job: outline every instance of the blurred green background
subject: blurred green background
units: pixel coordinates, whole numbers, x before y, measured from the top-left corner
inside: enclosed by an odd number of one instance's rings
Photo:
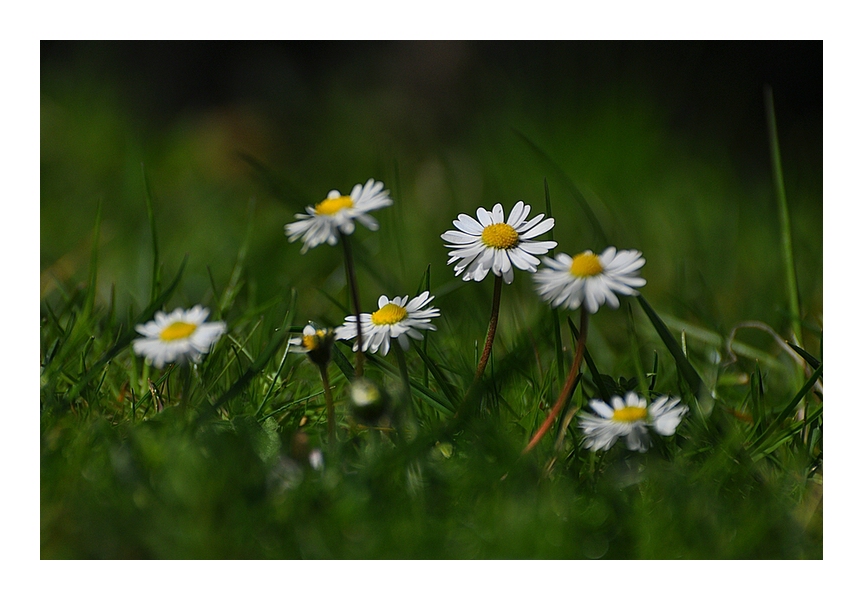
[[[288,244],[282,229],[306,205],[372,177],[385,181],[397,204],[377,215],[383,224],[380,235],[356,234],[379,280],[360,280],[364,305],[378,296],[413,292],[427,263],[444,313],[473,297],[483,302],[474,324],[481,333],[491,286],[470,286],[451,298],[455,285],[440,236],[459,213],[501,202],[507,210],[520,198],[544,212],[543,178],[548,178],[561,252],[603,249],[570,190],[573,182],[591,205],[615,246],[640,248],[647,258],[645,295],[665,311],[724,332],[740,320],[759,319],[782,331],[788,323],[763,95],[765,85],[773,86],[804,318],[820,324],[822,274],[822,43],[354,42],[278,43],[42,42],[41,264],[43,296],[50,294],[54,281],[84,280],[97,203],[103,202],[99,294],[104,301],[115,283],[118,304],[142,305],[148,294],[152,258],[144,196],[142,163],[153,191],[161,255],[170,274],[188,252],[189,265],[177,303],[207,302],[210,287],[207,266],[220,286],[227,281],[251,217],[252,237],[247,264],[251,301],[260,303],[299,287],[301,315],[341,319],[315,289],[338,293],[344,282],[340,248],[319,248],[301,257],[298,244]],[[512,294],[532,295],[528,278],[517,278]]]

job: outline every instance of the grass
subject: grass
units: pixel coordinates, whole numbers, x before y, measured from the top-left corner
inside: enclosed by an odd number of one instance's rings
[[[785,191],[777,150],[782,117],[770,111],[770,142],[780,193],[778,215],[768,167],[750,183],[712,154],[695,158],[665,135],[661,118],[638,105],[595,106],[546,132],[507,106],[496,115],[510,130],[482,123],[463,141],[425,157],[407,150],[367,151],[344,139],[333,142],[352,166],[337,175],[324,156],[301,158],[287,168],[277,152],[245,152],[230,178],[205,161],[187,172],[189,159],[208,153],[203,131],[188,124],[116,157],[91,140],[82,154],[68,151],[77,135],[90,126],[114,141],[132,128],[119,111],[65,98],[66,115],[47,99],[43,108],[43,271],[40,332],[41,558],[527,558],[686,559],[821,558],[823,440],[820,269],[820,200],[805,181]],[[583,370],[568,407],[532,453],[521,452],[557,398],[574,353],[578,315],[542,304],[524,272],[503,290],[497,335],[483,381],[471,388],[494,294],[491,278],[468,285],[453,277],[439,236],[458,214],[501,201],[507,210],[520,198],[556,217],[553,237],[568,254],[609,243],[645,252],[644,294],[592,316]],[[379,294],[402,295],[429,289],[441,311],[437,329],[400,356],[368,354],[364,373],[391,396],[390,408],[374,420],[357,414],[348,401],[354,362],[349,345],[337,342],[328,373],[335,403],[337,443],[327,444],[327,413],[320,373],[304,356],[287,352],[287,339],[311,319],[331,327],[353,312],[340,248],[321,246],[304,255],[284,238],[282,225],[333,187],[344,189],[372,175],[388,183],[396,204],[379,212],[380,232],[359,229],[351,238],[361,304],[368,312]],[[629,390],[680,396],[691,411],[673,438],[656,438],[647,454],[631,453],[621,444],[598,454],[583,449],[575,415],[588,401]],[[159,310],[201,303],[229,330],[198,366],[156,369],[130,351],[136,328]],[[347,107],[336,102],[326,108],[332,128],[373,112],[374,98]],[[64,208],[69,182],[77,178],[105,199]],[[325,466],[314,470],[307,457],[321,448]]]
[[[94,252],[88,284],[69,289],[62,286],[42,306],[42,557],[54,558],[819,558],[822,552],[819,505],[822,420],[819,397],[804,422],[791,417],[822,373],[820,365],[798,393],[786,393],[797,364],[777,360],[774,369],[755,363],[754,372],[709,360],[724,353],[721,345],[687,343],[687,353],[643,295],[629,302],[631,350],[610,359],[597,343],[597,357],[577,388],[574,404],[636,387],[650,378],[652,390],[682,395],[694,410],[678,434],[639,456],[619,446],[598,456],[581,448],[574,422],[563,432],[564,446],[556,451],[551,435],[528,457],[519,454],[559,385],[558,356],[570,361],[571,348],[556,350],[552,313],[537,306],[523,306],[524,323],[507,325],[508,336],[496,348],[489,377],[470,411],[461,407],[462,398],[473,377],[474,351],[456,328],[443,326],[408,353],[404,368],[414,390],[411,424],[383,422],[368,428],[352,417],[347,401],[351,364],[330,367],[337,407],[339,440],[333,448],[326,444],[326,418],[320,379],[310,363],[286,352],[286,333],[299,331],[295,293],[252,307],[231,290],[244,284],[241,263],[225,287],[213,286],[213,304],[230,325],[230,334],[195,368],[150,369],[128,349],[136,325],[146,321],[182,287],[183,267],[161,293],[154,275],[152,304],[121,318],[113,306],[92,305],[98,259]],[[366,374],[384,387],[394,387],[405,376],[390,357],[370,356]],[[307,459],[310,448],[324,448],[324,471],[312,470]],[[710,391],[698,369],[716,382]],[[626,332],[625,323],[601,325]],[[613,315],[623,321],[626,308]]]

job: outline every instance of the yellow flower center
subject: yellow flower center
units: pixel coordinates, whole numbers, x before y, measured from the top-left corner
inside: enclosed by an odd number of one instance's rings
[[[499,249],[511,249],[517,245],[519,237],[515,229],[511,226],[505,223],[495,223],[484,228],[481,237],[482,243],[488,247]]]
[[[177,321],[168,326],[160,332],[159,336],[162,341],[172,341],[189,338],[199,326],[195,324]]]
[[[621,422],[631,422],[643,420],[647,417],[647,409],[645,408],[634,406],[629,406],[615,410],[610,420]]]
[[[304,335],[302,338],[302,344],[305,349],[309,351],[316,348],[318,344],[318,340],[317,336],[313,334],[314,335]]]
[[[407,315],[407,310],[403,307],[392,303],[388,303],[383,307],[371,314],[371,322],[375,325],[393,325],[405,319]]]
[[[581,278],[592,277],[601,274],[604,270],[598,256],[589,251],[586,251],[574,257],[570,269],[571,274],[576,277],[583,277]]]
[[[337,213],[343,209],[353,207],[353,199],[349,196],[338,196],[340,197],[328,198],[315,205],[315,210],[316,214],[329,216]]]

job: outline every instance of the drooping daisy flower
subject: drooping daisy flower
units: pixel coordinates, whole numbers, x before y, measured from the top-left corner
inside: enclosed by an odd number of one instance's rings
[[[319,327],[312,323],[308,323],[304,328],[302,332],[302,337],[297,338],[293,338],[289,341],[288,350],[294,353],[305,353],[312,362],[319,365],[326,365],[329,361],[334,334],[333,330]]]
[[[620,304],[616,294],[634,295],[638,293],[634,288],[644,286],[647,281],[639,276],[639,270],[646,263],[640,252],[635,250],[625,250],[619,251],[614,247],[609,247],[599,255],[586,251],[574,257],[561,252],[553,258],[544,258],[543,262],[548,268],[537,271],[533,276],[538,294],[555,308],[562,306],[573,311],[583,304],[590,313],[596,313],[601,305],[606,303],[612,308],[617,308]]]
[[[285,232],[291,243],[301,237],[304,243],[300,253],[305,253],[308,249],[326,242],[330,245],[335,245],[338,240],[338,230],[349,236],[355,230],[354,219],[373,231],[378,229],[378,222],[366,213],[370,211],[389,206],[393,202],[382,182],[369,179],[364,185],[356,184],[348,197],[335,190],[330,191],[326,199],[315,205],[306,207],[307,214],[295,214],[298,221],[285,225]]]
[[[619,438],[625,438],[628,449],[634,451],[645,452],[651,443],[648,428],[652,428],[662,436],[669,436],[674,434],[683,417],[688,411],[688,407],[679,405],[680,398],[659,397],[648,406],[647,401],[631,391],[626,393],[625,400],[618,396],[612,396],[611,406],[600,400],[590,400],[590,406],[598,416],[583,413],[579,418],[579,427],[583,430],[585,438],[584,444],[586,448],[594,451],[610,449]]]
[[[169,363],[200,362],[202,355],[210,351],[216,342],[226,330],[226,325],[222,322],[204,323],[210,310],[197,305],[191,309],[185,310],[178,308],[169,314],[159,311],[155,315],[155,319],[145,324],[136,326],[136,330],[145,337],[133,341],[134,353],[147,357],[158,369]]]
[[[508,219],[504,222],[504,213],[501,203],[495,204],[491,212],[481,207],[477,209],[477,221],[467,214],[461,214],[453,223],[457,230],[449,230],[440,236],[447,242],[446,247],[451,248],[449,264],[455,263],[455,276],[461,276],[466,281],[481,281],[490,271],[508,283],[513,281],[514,272],[513,267],[533,273],[540,262],[536,255],[544,254],[557,245],[555,241],[530,241],[554,227],[554,218],[544,219],[544,213],[526,221],[531,207],[518,200],[511,212]]]
[[[407,350],[409,346],[409,337],[418,340],[423,338],[419,330],[437,330],[431,323],[431,318],[440,316],[439,309],[431,307],[425,308],[434,298],[426,291],[409,301],[407,296],[390,299],[383,295],[378,300],[379,309],[372,313],[361,313],[360,318],[362,337],[362,351],[377,352],[380,347],[382,355],[388,354],[391,338],[397,338],[403,350]],[[336,339],[353,339],[357,336],[356,316],[348,315],[344,324],[336,328]],[[358,349],[355,342],[354,351]]]

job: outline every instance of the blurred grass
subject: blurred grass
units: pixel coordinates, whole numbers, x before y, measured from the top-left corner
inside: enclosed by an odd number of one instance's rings
[[[222,50],[212,72],[242,92],[209,98],[202,90],[166,101],[145,86],[165,64],[159,45],[137,60],[144,82],[111,70],[110,44],[78,44],[42,54],[41,235],[43,365],[42,398],[42,558],[404,558],[815,558],[821,556],[819,493],[810,469],[820,450],[820,426],[776,449],[754,465],[741,459],[746,423],[737,419],[713,431],[692,422],[680,443],[637,457],[615,449],[594,463],[573,447],[547,479],[540,458],[516,459],[558,372],[573,351],[566,330],[556,351],[549,310],[538,301],[526,275],[504,290],[500,325],[480,418],[450,440],[433,438],[445,416],[419,400],[419,423],[429,445],[407,459],[376,432],[348,429],[343,400],[337,400],[349,440],[321,474],[293,453],[303,417],[314,444],[323,428],[320,380],[311,366],[279,352],[254,365],[290,320],[338,324],[345,315],[326,295],[347,304],[341,250],[323,245],[302,256],[282,230],[304,206],[370,177],[384,180],[396,203],[377,214],[382,230],[355,233],[362,303],[413,292],[430,264],[431,290],[442,315],[425,351],[459,390],[473,372],[474,346],[484,339],[492,282],[467,285],[453,277],[439,236],[459,213],[500,202],[508,210],[519,198],[544,212],[547,180],[560,251],[601,250],[600,238],[571,191],[576,185],[614,246],[639,248],[646,256],[644,296],[678,337],[685,329],[690,362],[727,410],[775,416],[794,398],[796,365],[763,331],[743,330],[736,334],[737,362],[730,362],[724,339],[740,321],[760,320],[788,340],[793,318],[786,304],[784,270],[761,93],[764,80],[705,101],[712,76],[742,85],[750,80],[718,71],[701,45],[675,69],[663,63],[669,49],[618,46],[604,59],[601,47],[578,45],[387,44],[362,46],[355,57],[284,58],[291,51],[264,44],[235,54],[262,58],[248,74]],[[96,372],[92,369],[118,339],[113,323],[128,330],[152,297],[154,262],[162,262],[162,276],[175,273],[188,254],[184,275],[167,306],[206,304],[228,322],[231,335],[202,366],[191,404],[217,401],[248,370],[256,371],[222,408],[221,419],[194,426],[177,402],[176,376],[155,383],[169,407],[157,414],[143,368],[128,351]],[[799,88],[775,84],[776,112],[795,250],[804,348],[820,358],[822,271],[820,116],[782,121]],[[642,311],[633,304],[631,326],[624,311],[600,311],[592,320],[588,349],[603,373],[639,379],[658,355],[656,390],[681,394],[674,360]],[[183,46],[188,53],[171,80],[181,89],[207,59],[196,46]],[[422,381],[424,363],[412,351],[408,362],[413,378],[443,394],[437,375]],[[82,393],[67,406],[54,401],[85,377]],[[158,236],[158,257],[148,219],[144,167]],[[573,402],[597,392],[589,376]],[[347,381],[331,369],[338,399]],[[817,44],[790,56],[821,55]],[[278,411],[270,425],[252,418]],[[89,266],[98,260],[98,274],[92,287]],[[96,309],[81,311],[90,293]],[[131,421],[130,397],[140,404]],[[99,237],[92,236],[99,205]]]

